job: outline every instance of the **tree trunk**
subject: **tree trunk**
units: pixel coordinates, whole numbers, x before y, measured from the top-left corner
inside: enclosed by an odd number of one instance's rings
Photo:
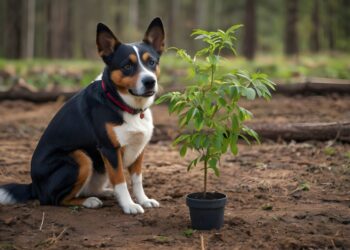
[[[213,29],[215,30],[220,27],[221,23],[221,18],[218,17],[221,17],[223,10],[223,2],[221,1],[214,1],[214,8],[213,6],[214,17],[217,17],[215,18],[211,18]]]
[[[26,39],[25,54],[25,58],[30,59],[32,59],[34,55],[34,51],[35,31],[35,7],[36,1],[34,0],[27,0],[27,18]]]
[[[170,0],[170,9],[168,25],[168,29],[167,36],[168,40],[167,43],[169,46],[169,47],[173,46],[177,46],[176,39],[178,34],[177,29],[177,21],[179,13],[180,7],[180,1],[176,0],[172,0],[171,2]]]
[[[122,2],[121,0],[117,0],[116,3],[117,7],[114,18],[115,27],[116,27],[117,36],[124,35],[122,34],[123,26],[123,9]],[[119,39],[121,39],[120,37]]]
[[[286,8],[286,15],[285,36],[285,53],[288,55],[293,55],[298,54],[299,49],[298,46],[298,34],[297,30],[298,14],[298,0],[285,0]]]
[[[320,48],[319,33],[320,27],[319,8],[319,0],[314,0],[313,2],[312,21],[312,29],[310,39],[310,50],[313,52],[319,52]]]
[[[51,58],[70,58],[72,54],[71,29],[71,22],[70,24],[71,16],[70,6],[71,2],[68,0],[61,0],[59,1],[50,1],[48,13],[48,21],[49,25],[48,38],[48,56]]]
[[[157,0],[149,0],[147,1],[148,3],[148,13],[149,19],[151,19],[155,18],[158,12],[158,5]],[[174,2],[174,0],[170,0],[171,4]],[[180,2],[178,1],[176,1],[176,2]]]
[[[255,54],[256,48],[256,11],[255,0],[246,0],[245,9],[244,30],[243,51],[244,56],[248,59],[251,60],[253,59]]]
[[[335,48],[335,44],[334,25],[334,3],[335,2],[331,1],[326,4],[328,11],[327,20],[327,24],[326,29],[328,40],[328,47],[332,52]]]
[[[136,29],[138,28],[139,22],[139,4],[138,0],[129,0],[129,11],[128,16],[129,14],[129,24],[131,28]]]
[[[7,36],[4,36],[4,56],[7,58],[20,58],[22,51],[22,41],[23,37],[22,28],[23,4],[24,4],[23,0],[6,0],[5,25],[5,30],[1,32]]]
[[[208,15],[208,1],[206,0],[196,0],[195,3],[195,28],[205,29],[206,27]]]
[[[197,29],[197,28],[201,29],[205,29],[207,28],[208,8],[208,1],[206,0],[195,0],[192,7],[193,9],[193,15],[191,15],[191,18],[194,22],[192,29]],[[194,51],[199,49],[201,45],[198,41],[193,41],[192,39],[192,51]]]

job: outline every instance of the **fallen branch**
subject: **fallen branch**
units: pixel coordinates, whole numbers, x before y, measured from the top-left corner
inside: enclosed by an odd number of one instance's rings
[[[336,93],[341,94],[350,95],[350,81],[341,79],[315,78],[308,78],[305,82],[299,83],[289,83],[291,84],[281,83],[277,84],[275,94],[279,94],[291,96],[292,95],[304,95],[313,94],[326,95],[332,93]],[[33,91],[33,89],[30,85],[26,84],[21,84],[20,89],[17,85],[13,87],[7,91],[0,92],[0,101],[7,100],[21,100],[33,102],[38,103],[46,102],[55,101],[60,97],[66,100],[72,97],[77,91],[66,92],[57,90],[53,91]],[[183,91],[185,86],[181,86],[175,85],[175,87],[171,87],[167,88],[167,91]]]
[[[284,140],[288,141],[292,140],[299,141],[305,141],[309,140],[324,141],[332,140],[345,142],[350,144],[350,122],[328,122],[326,123],[301,123],[279,124],[273,124],[275,123],[267,124],[250,124],[249,126],[257,132],[262,140],[266,139],[275,140]],[[160,125],[156,127],[155,132],[151,140],[152,143],[155,143],[159,141],[163,141],[172,140],[177,137],[181,133],[177,127],[172,125]]]
[[[334,140],[345,142],[350,142],[350,122],[329,122],[327,123],[312,123],[278,124],[252,124],[250,127],[254,129],[260,136],[263,139],[280,140],[280,139],[289,141],[290,140],[300,141],[315,140],[319,141]]]
[[[301,94],[299,95],[315,94],[326,95],[331,93],[346,94],[350,94],[350,80],[339,79],[319,78],[308,78],[305,82],[299,83],[289,83],[291,84],[281,83],[277,84],[275,93],[286,95],[296,95]]]
[[[289,96],[298,95],[307,95],[311,94],[326,95],[333,93],[345,95],[350,95],[350,80],[344,79],[320,78],[315,77],[305,78],[302,82],[294,82],[288,83],[280,80],[276,80],[276,90],[271,93],[274,94],[280,94]],[[167,92],[175,91],[179,91],[181,92],[185,90],[185,86],[181,85],[176,85],[167,88]]]
[[[0,101],[7,100],[21,100],[28,101],[36,103],[41,103],[46,102],[55,101],[58,99],[63,97],[66,100],[72,97],[76,92],[67,92],[53,91],[55,92],[42,91],[34,92],[26,90],[21,91],[15,90],[8,90],[10,91],[0,92]]]

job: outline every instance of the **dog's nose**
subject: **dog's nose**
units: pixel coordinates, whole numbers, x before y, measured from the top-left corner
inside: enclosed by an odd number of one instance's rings
[[[155,82],[155,79],[152,77],[146,77],[142,79],[142,83],[144,84],[145,88],[150,89],[154,88],[156,80]]]

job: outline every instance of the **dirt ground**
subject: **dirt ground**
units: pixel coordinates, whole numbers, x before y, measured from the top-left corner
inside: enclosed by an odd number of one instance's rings
[[[210,175],[209,189],[226,193],[228,197],[223,228],[219,231],[195,231],[186,237],[183,232],[190,227],[188,210],[185,204],[185,197],[188,192],[201,191],[202,177],[199,168],[190,173],[186,173],[186,164],[190,158],[182,159],[168,141],[160,141],[155,144],[150,144],[146,150],[144,173],[144,184],[147,195],[161,202],[161,208],[146,209],[143,215],[124,215],[113,199],[104,200],[104,207],[96,210],[74,207],[61,207],[39,206],[38,201],[10,206],[0,206],[0,249],[97,249],[200,249],[200,239],[202,235],[206,249],[350,249],[350,145],[337,142],[318,142],[310,141],[302,143],[265,141],[262,145],[249,146],[240,143],[240,152],[238,156],[225,155],[221,162],[221,178]],[[60,105],[59,103],[37,104],[17,101],[0,103],[0,183],[17,182],[30,182],[29,172],[31,155],[43,130]],[[256,116],[254,122],[298,122],[339,121],[350,120],[350,98],[337,96],[321,97],[317,96],[301,97],[290,97],[276,96],[269,103],[258,101],[242,103],[243,106],[251,110]],[[164,105],[152,108],[156,126],[173,125],[176,119],[168,116]],[[43,220],[42,230],[39,229]]]

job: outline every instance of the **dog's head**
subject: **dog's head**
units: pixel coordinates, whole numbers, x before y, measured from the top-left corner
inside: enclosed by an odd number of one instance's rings
[[[142,42],[127,44],[121,43],[106,25],[99,23],[97,27],[97,35],[96,40],[98,51],[108,69],[109,78],[120,95],[126,103],[135,108],[144,108],[151,105],[154,100],[155,95],[158,89],[158,83],[157,79],[160,73],[159,64],[159,60],[164,48],[164,30],[162,22],[159,18],[155,18],[150,24],[146,32]]]

